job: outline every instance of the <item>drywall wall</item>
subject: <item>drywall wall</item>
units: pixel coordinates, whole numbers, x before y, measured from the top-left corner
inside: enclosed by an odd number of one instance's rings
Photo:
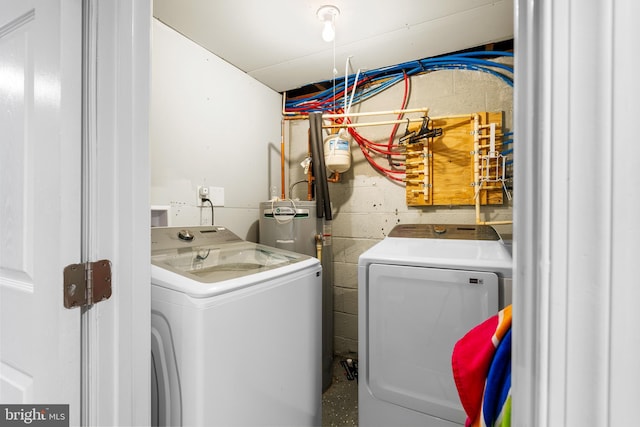
[[[336,354],[357,353],[357,264],[360,254],[385,237],[397,223],[453,223],[472,224],[476,221],[474,207],[407,207],[404,186],[396,184],[376,172],[367,162],[356,144],[352,143],[351,147],[353,156],[351,169],[343,175],[340,182],[328,184],[334,215],[332,223],[334,262],[334,347]],[[471,71],[448,71],[444,70],[412,77],[407,108],[428,107],[430,117],[446,116],[485,111],[504,111],[504,129],[512,130],[513,89],[502,81],[488,74]],[[295,183],[305,178],[300,164],[308,154],[308,120],[287,121],[286,132],[290,157],[290,182]],[[352,111],[380,111],[397,109],[401,107],[404,90],[404,84],[399,84],[353,108]],[[503,206],[482,207],[484,221],[510,220],[512,212],[511,203],[506,200]],[[387,142],[391,131],[391,126],[359,128],[360,133],[374,142]],[[307,185],[294,185],[291,197],[306,200]],[[356,118],[359,122],[391,120],[394,116]],[[506,235],[511,233],[511,226],[497,226],[498,231]],[[404,125],[398,131],[400,135],[404,133]]]
[[[197,188],[202,185],[224,188],[224,207],[215,207],[214,212],[215,225],[226,225],[243,239],[257,241],[258,203],[268,199],[270,186],[280,185],[280,151],[281,95],[272,90],[155,19],[152,25],[152,75],[150,117],[151,205],[169,206],[169,225],[198,225],[211,223],[211,209],[198,207]]]

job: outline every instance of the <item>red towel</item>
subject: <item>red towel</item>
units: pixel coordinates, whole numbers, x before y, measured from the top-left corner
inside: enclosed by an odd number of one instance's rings
[[[452,358],[452,367],[454,378],[462,405],[468,417],[467,425],[479,425],[484,388],[489,368],[497,347],[500,341],[511,326],[511,304],[496,314],[475,327],[459,340],[454,347]]]

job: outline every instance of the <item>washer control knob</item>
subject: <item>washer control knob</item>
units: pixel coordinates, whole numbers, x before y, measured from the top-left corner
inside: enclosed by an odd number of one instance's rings
[[[178,231],[178,237],[182,240],[186,241],[190,241],[194,239],[194,236],[191,231],[185,229]]]
[[[446,227],[442,225],[435,225],[434,228],[434,232],[437,234],[442,234],[446,232]]]

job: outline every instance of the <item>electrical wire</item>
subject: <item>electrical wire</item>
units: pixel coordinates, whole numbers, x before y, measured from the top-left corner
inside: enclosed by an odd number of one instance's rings
[[[211,225],[214,225],[214,208],[213,204],[211,200],[207,198],[202,198],[204,199],[201,199],[203,203],[207,202],[210,204],[211,210]]]
[[[207,259],[210,253],[210,250],[212,249],[207,249],[206,253],[205,255],[201,255],[201,252],[204,252],[204,250],[199,250],[196,256],[196,261],[203,261]]]
[[[307,183],[309,181],[306,179],[302,180],[297,181],[290,185],[289,190],[289,195],[291,195],[293,194],[293,190],[296,185],[303,183]]]

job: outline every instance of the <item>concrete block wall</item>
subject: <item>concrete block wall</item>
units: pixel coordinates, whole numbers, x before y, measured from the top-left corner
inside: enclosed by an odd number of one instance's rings
[[[332,224],[334,263],[334,350],[336,354],[357,353],[358,335],[357,325],[358,303],[357,265],[360,254],[384,238],[397,223],[453,223],[474,224],[476,212],[472,206],[440,207],[410,207],[406,205],[404,187],[389,180],[374,170],[368,163],[355,142],[352,145],[352,168],[342,175],[340,182],[328,184],[334,215]],[[482,111],[504,111],[504,125],[507,130],[511,130],[513,106],[513,89],[494,76],[485,73],[469,71],[443,71],[412,77],[410,83],[410,94],[407,108],[429,107],[429,116],[433,117],[471,113]],[[305,179],[304,172],[300,164],[308,154],[308,120],[296,120],[287,122],[286,135],[288,150],[289,182],[293,183]],[[382,111],[400,108],[404,91],[404,84],[400,83],[352,109],[352,111]],[[505,199],[504,206],[482,207],[483,219],[489,221],[511,220],[512,216],[512,205]],[[359,127],[360,134],[375,142],[387,142],[391,131],[391,126]],[[288,197],[306,200],[306,185],[297,185]],[[396,118],[391,116],[357,117],[358,122],[389,120]],[[511,226],[495,226],[500,233],[511,233]],[[405,127],[400,125],[397,135],[403,135]],[[416,117],[420,114],[412,114],[408,117]]]

